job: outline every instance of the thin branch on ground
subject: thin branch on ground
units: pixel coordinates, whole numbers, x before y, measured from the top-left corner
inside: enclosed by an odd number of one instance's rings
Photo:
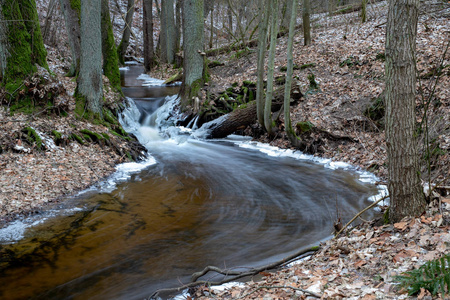
[[[338,232],[336,234],[333,238],[334,239],[336,239],[345,229],[359,217],[365,212],[370,209],[374,207],[379,203],[384,200],[388,198],[390,196],[384,196],[367,207],[354,216],[347,224],[343,226],[343,228]]]
[[[322,295],[317,294],[308,290],[291,286],[262,286],[258,287],[251,292],[242,296],[237,298],[238,299],[242,299],[262,289],[273,289],[277,288],[284,289],[291,289],[296,291],[300,291],[302,292],[310,295],[317,298],[322,298]]]

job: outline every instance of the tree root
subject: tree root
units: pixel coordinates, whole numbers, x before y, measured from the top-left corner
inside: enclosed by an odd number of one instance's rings
[[[282,259],[266,265],[256,268],[251,268],[247,271],[242,272],[225,269],[221,269],[217,267],[213,266],[209,266],[205,267],[202,271],[192,274],[191,278],[192,282],[175,288],[160,289],[154,292],[148,299],[155,299],[161,293],[168,293],[179,292],[185,289],[194,287],[202,285],[221,285],[225,283],[231,282],[244,277],[255,275],[263,271],[273,269],[290,261],[300,256],[319,250],[319,246],[313,246],[306,248],[302,249],[297,252]],[[226,276],[222,281],[212,282],[207,280],[197,281],[197,279],[205,275],[211,271],[224,275]],[[309,293],[312,295],[309,291],[303,291]],[[231,278],[227,276],[232,275]]]

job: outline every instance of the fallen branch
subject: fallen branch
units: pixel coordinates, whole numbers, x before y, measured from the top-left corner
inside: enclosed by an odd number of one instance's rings
[[[384,196],[367,207],[354,216],[351,220],[340,229],[333,238],[334,239],[336,239],[344,230],[360,216],[366,211],[374,207],[380,202],[388,198],[390,196]]]
[[[304,293],[305,293],[317,298],[322,298],[322,296],[308,290],[291,286],[262,286],[257,288],[251,292],[242,296],[236,299],[241,299],[246,297],[258,291],[258,290],[265,289],[284,288],[291,289],[296,291],[300,291]]]
[[[288,261],[290,261],[299,256],[312,252],[316,252],[319,248],[319,246],[314,246],[302,249],[297,252],[282,259],[266,265],[256,268],[252,268],[247,271],[240,272],[236,271],[226,270],[228,269],[223,270],[217,267],[213,266],[208,266],[202,271],[194,273],[191,277],[193,282],[174,288],[159,289],[152,294],[148,299],[154,299],[161,293],[169,293],[180,292],[185,289],[195,287],[201,285],[221,285],[225,283],[231,282],[244,277],[255,275],[263,271],[273,269],[283,264]],[[206,280],[200,281],[196,281],[199,277],[206,275],[210,271],[212,271],[226,276],[231,275],[235,275],[229,278],[225,278],[221,281],[213,282]]]

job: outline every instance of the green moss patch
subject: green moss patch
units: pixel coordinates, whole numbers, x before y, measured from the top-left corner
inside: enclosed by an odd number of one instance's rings
[[[35,130],[33,128],[29,127],[25,127],[25,128],[21,130],[26,134],[27,140],[31,145],[36,145],[36,149],[41,150],[43,149],[43,144],[42,140]]]

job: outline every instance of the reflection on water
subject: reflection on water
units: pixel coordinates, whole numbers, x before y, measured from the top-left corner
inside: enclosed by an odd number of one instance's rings
[[[80,205],[85,209],[70,216],[56,217],[28,230],[24,239],[15,244],[2,245],[0,267],[0,299],[141,299],[149,296],[155,289],[187,283],[191,274],[207,265],[226,267],[258,265],[279,258],[302,247],[326,238],[331,233],[337,205],[342,219],[348,219],[368,203],[367,198],[377,192],[373,186],[359,182],[356,174],[341,170],[330,170],[314,163],[287,158],[274,158],[253,150],[240,148],[231,143],[215,141],[210,142],[188,139],[181,143],[159,138],[147,145],[158,163],[132,176],[130,180],[121,184],[111,193],[92,192],[74,200],[72,205]]]

